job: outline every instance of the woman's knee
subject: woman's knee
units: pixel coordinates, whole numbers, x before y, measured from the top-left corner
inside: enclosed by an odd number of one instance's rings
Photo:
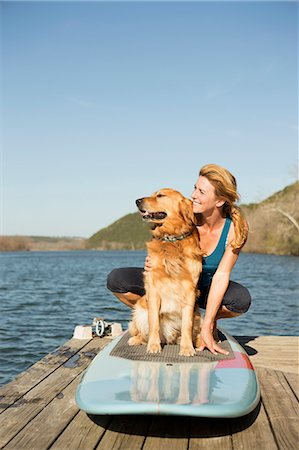
[[[121,286],[121,280],[122,278],[121,273],[122,269],[114,269],[108,274],[107,279],[107,288],[112,292],[122,293]]]
[[[242,287],[239,298],[238,305],[238,311],[235,311],[242,314],[247,312],[249,309],[252,301],[251,296],[249,291],[246,287],[242,286]]]
[[[124,294],[130,292],[139,295],[139,296],[144,295],[143,270],[142,268],[134,267],[128,268],[120,268],[114,269],[108,274],[107,279],[107,288],[114,293]]]
[[[247,288],[244,287],[245,290],[243,294],[242,299],[241,305],[243,310],[242,309],[242,313],[244,313],[248,311],[251,305],[252,299],[250,293]]]
[[[238,283],[231,281],[229,288],[227,292],[227,296],[224,297],[223,305],[232,312],[239,315],[245,313],[249,310],[252,300],[249,290],[244,286]]]

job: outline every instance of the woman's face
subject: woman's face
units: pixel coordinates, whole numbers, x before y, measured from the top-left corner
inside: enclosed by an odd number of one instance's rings
[[[211,213],[219,204],[219,200],[215,194],[215,189],[213,185],[209,181],[206,177],[200,176],[194,186],[194,190],[191,196],[193,203],[193,211],[196,215],[196,213]]]

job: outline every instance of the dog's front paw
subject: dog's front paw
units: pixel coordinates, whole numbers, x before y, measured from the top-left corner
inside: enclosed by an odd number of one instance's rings
[[[192,345],[190,346],[181,346],[180,349],[179,355],[182,356],[194,356],[196,352],[195,351],[194,347]]]
[[[139,335],[135,335],[137,336],[132,336],[128,341],[128,345],[131,346],[142,345],[144,343],[142,337]]]
[[[161,352],[162,348],[161,349],[161,345],[158,341],[157,343],[148,343],[147,350],[148,353],[152,353],[155,354]]]

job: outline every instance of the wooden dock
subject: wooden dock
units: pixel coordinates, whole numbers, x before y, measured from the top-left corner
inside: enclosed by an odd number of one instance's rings
[[[88,340],[71,339],[56,351],[48,355],[14,380],[0,389],[0,448],[19,450],[24,449],[36,450],[51,449],[83,449],[112,450],[116,449],[135,450],[200,450],[260,450],[294,450],[299,448],[298,394],[298,337],[288,337],[268,336],[261,337],[243,336],[237,338],[249,355],[257,371],[261,387],[262,402],[259,408],[249,415],[238,419],[210,419],[183,417],[149,416],[103,416],[91,417],[78,410],[74,397],[81,374],[98,352],[111,340],[107,337]]]

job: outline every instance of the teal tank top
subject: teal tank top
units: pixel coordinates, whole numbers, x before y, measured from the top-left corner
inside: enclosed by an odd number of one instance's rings
[[[215,249],[209,256],[203,257],[202,268],[202,272],[200,280],[200,287],[204,288],[208,288],[210,285],[213,277],[216,271],[225,251],[227,238],[230,226],[232,221],[231,218],[227,217],[219,240],[217,245]]]

